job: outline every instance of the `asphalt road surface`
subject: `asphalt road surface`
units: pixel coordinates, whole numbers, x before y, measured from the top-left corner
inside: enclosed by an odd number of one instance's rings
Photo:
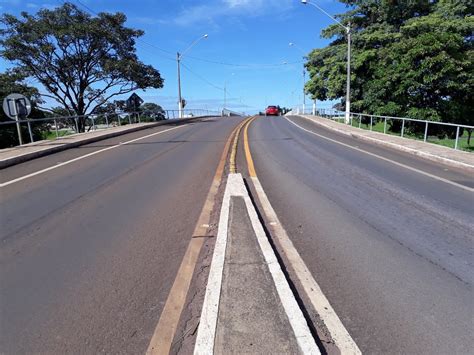
[[[173,128],[169,131],[114,148],[11,184],[2,188],[0,204],[1,217],[0,282],[0,353],[10,354],[31,353],[145,353],[206,197],[228,135],[242,118],[209,118],[183,126],[167,125],[110,139],[45,157],[2,170],[0,174],[2,184],[68,160],[131,140]]]
[[[1,188],[0,211],[0,353],[145,353],[202,208],[227,138],[242,118],[210,118],[183,125],[168,125],[133,133],[62,152],[5,169],[0,172],[0,183],[15,182]],[[292,122],[331,140],[309,133],[282,117],[259,117],[249,127],[250,145],[258,176],[278,216],[296,247],[349,332],[364,353],[422,353],[431,354],[472,353],[474,308],[472,289],[473,277],[474,193],[468,189],[474,187],[474,177],[460,171],[327,131],[302,118],[290,117]],[[86,154],[91,155],[66,165],[53,167]],[[395,164],[390,161],[421,170],[424,174]],[[242,168],[245,161],[240,153],[237,164]],[[360,150],[381,156],[389,161],[366,154]],[[361,149],[354,150],[337,142]]]
[[[474,192],[416,172],[306,132],[283,117],[259,117],[249,127],[249,140],[257,174],[279,218],[313,275],[351,335],[364,353],[449,354],[465,354],[473,352],[474,310],[473,284]],[[289,119],[304,128],[330,138],[467,187],[474,187],[474,177],[462,172],[328,131],[302,118],[292,117]]]

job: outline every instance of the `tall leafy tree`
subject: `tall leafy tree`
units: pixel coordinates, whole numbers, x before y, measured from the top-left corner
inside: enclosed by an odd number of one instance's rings
[[[473,2],[459,0],[419,1],[364,0],[340,0],[350,6],[350,11],[338,16],[346,24],[351,23],[353,38],[353,54],[351,84],[352,111],[418,118],[430,120],[474,124],[474,107],[473,96],[474,88],[473,35],[474,31]],[[323,31],[322,36],[335,39],[325,48],[312,50],[306,65],[310,73],[311,80],[307,83],[307,89],[315,98],[319,100],[344,98],[345,92],[346,41],[343,33],[338,26],[331,26]]]
[[[125,94],[137,89],[158,88],[163,87],[163,80],[158,70],[141,62],[136,55],[135,40],[143,35],[143,31],[125,27],[126,16],[122,13],[100,13],[94,18],[71,3],[67,3],[53,10],[43,9],[34,15],[23,12],[19,18],[5,13],[1,18],[4,28],[0,30],[0,44],[3,48],[0,53],[5,58],[17,64],[17,68],[26,76],[36,78],[48,92],[45,96],[55,99],[69,112],[76,115],[85,115],[115,96]],[[79,130],[84,131],[86,119],[79,119]]]

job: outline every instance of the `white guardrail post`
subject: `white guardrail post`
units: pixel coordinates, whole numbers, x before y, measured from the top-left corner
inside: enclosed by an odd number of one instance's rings
[[[458,149],[458,145],[459,135],[460,127],[458,126],[457,125],[456,132],[455,146],[454,149],[456,150]]]
[[[54,119],[55,130],[56,134],[56,138],[59,138],[59,134],[57,121],[58,120]]]
[[[426,121],[425,125],[424,138],[424,142],[427,142],[428,126],[429,122],[428,124],[429,121]]]

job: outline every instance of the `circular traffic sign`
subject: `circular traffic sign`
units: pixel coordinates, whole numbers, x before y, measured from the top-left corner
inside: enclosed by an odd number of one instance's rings
[[[28,117],[31,112],[31,104],[29,99],[23,95],[14,93],[7,96],[3,101],[3,110],[7,116],[11,119],[20,119]]]

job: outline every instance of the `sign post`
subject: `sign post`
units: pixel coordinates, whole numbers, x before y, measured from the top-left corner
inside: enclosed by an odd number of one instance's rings
[[[19,139],[19,144],[22,145],[23,145],[23,143],[21,131],[21,127],[19,121],[17,109],[15,104],[13,104],[12,107],[12,112],[14,116],[14,118],[16,122],[17,131]],[[10,103],[9,104],[10,106]]]
[[[23,141],[21,132],[21,128],[19,120],[23,118],[27,118],[31,112],[31,104],[29,100],[23,95],[14,93],[7,96],[3,101],[3,109],[6,115],[11,119],[16,121],[17,130],[19,139],[19,144],[23,146]],[[28,120],[28,128],[30,136],[31,142],[33,142],[33,136],[31,126]]]

